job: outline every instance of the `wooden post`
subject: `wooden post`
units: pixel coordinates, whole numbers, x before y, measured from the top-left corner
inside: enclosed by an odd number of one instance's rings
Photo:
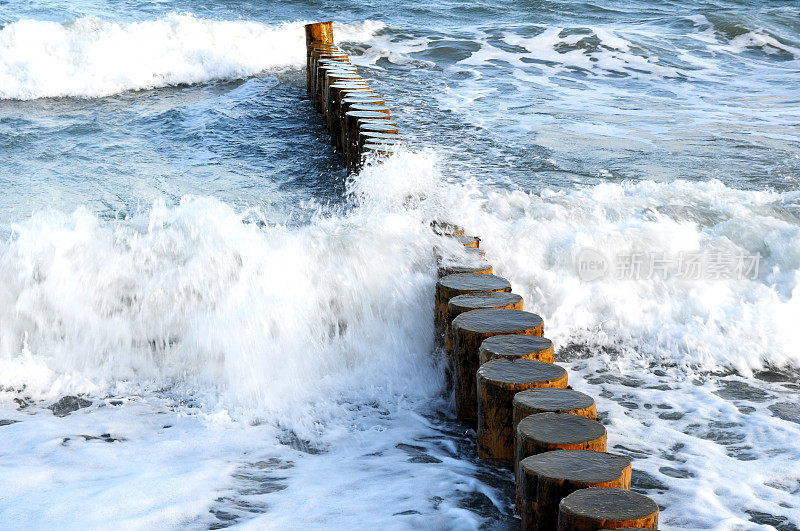
[[[606,452],[607,435],[605,427],[595,420],[571,414],[549,413],[540,413],[523,418],[518,424],[516,430],[515,456],[516,500],[519,509],[521,501],[519,463],[529,456],[560,449],[567,450],[588,450]]]
[[[553,346],[552,341],[544,337],[521,335],[499,335],[484,340],[479,349],[479,358],[481,365],[496,358],[523,359],[531,359],[549,363],[554,363]]]
[[[356,126],[356,137],[355,148],[351,145],[347,155],[349,161],[352,166],[359,166],[362,158],[366,149],[376,149],[380,151],[380,147],[388,147],[395,150],[402,141],[402,137],[395,133],[385,133],[373,131],[366,131],[362,129],[359,122]]]
[[[505,278],[497,276],[472,273],[462,273],[464,274],[449,275],[441,278],[437,283],[435,293],[434,324],[437,339],[443,340],[444,327],[447,317],[447,306],[451,298],[459,295],[482,292],[511,292],[511,285]]]
[[[479,365],[479,346],[488,337],[506,334],[543,335],[543,321],[538,315],[524,311],[508,309],[479,309],[463,313],[451,322],[453,337],[454,383],[457,418],[463,421],[473,423],[477,422],[477,404],[476,375]],[[488,277],[488,275],[472,275],[476,277]]]
[[[517,426],[517,462],[529,456],[548,451],[560,449],[605,451],[607,436],[605,427],[597,421],[588,418],[570,414],[548,413],[540,413],[523,418]]]
[[[531,389],[516,394],[513,401],[514,415],[514,429],[516,434],[516,427],[522,419],[538,413],[555,413],[572,414],[585,417],[593,420],[597,419],[595,400],[590,396],[572,389]]]
[[[350,171],[359,171],[367,161],[367,157],[371,154],[377,156],[378,160],[383,159],[398,152],[400,145],[399,143],[390,144],[378,142],[368,142],[363,145],[356,162]]]
[[[312,95],[316,77],[321,61],[334,60],[344,63],[349,63],[349,57],[345,53],[340,51],[337,47],[330,45],[313,45],[307,48],[307,91],[309,95]]]
[[[386,120],[379,120],[367,122],[359,120],[358,125],[359,132],[372,132],[397,135],[399,132],[397,125]]]
[[[343,91],[339,101],[334,100],[332,109],[332,113],[335,119],[340,123],[347,111],[352,110],[351,106],[359,104],[369,104],[384,105],[385,109],[385,103],[382,97],[370,91],[353,92],[347,91]],[[339,140],[335,141],[338,145],[341,141],[341,135],[339,135]],[[396,126],[393,132],[397,133]],[[365,109],[356,109],[360,111]]]
[[[567,371],[556,364],[521,358],[514,359],[506,358],[498,358],[481,365],[477,372],[477,407],[478,427],[477,431],[478,453],[479,458],[496,460],[500,465],[513,466],[515,433],[513,429],[513,403],[514,395],[527,389],[545,387],[566,388],[568,379]]]
[[[437,271],[438,277],[442,277],[454,274],[472,273],[483,274],[493,274],[493,269],[492,265],[484,261],[485,262],[471,263],[473,264],[466,263],[444,266],[440,266]]]
[[[340,150],[344,149],[341,143],[341,132],[344,126],[343,121],[343,112],[342,101],[351,96],[360,94],[367,95],[373,94],[369,88],[363,80],[348,81],[337,82],[329,86],[328,104],[329,128],[331,132],[332,142]]]
[[[334,70],[325,72],[322,96],[323,113],[326,118],[326,123],[330,124],[330,119],[331,85],[335,85],[340,88],[342,85],[336,83],[346,83],[355,87],[363,87],[369,89],[366,83],[357,73],[340,70]]]
[[[508,292],[490,292],[486,293],[473,293],[456,296],[450,299],[447,306],[447,316],[443,325],[445,339],[444,344],[448,362],[452,365],[452,332],[450,324],[456,317],[462,313],[476,309],[495,308],[499,308],[523,310],[524,302],[521,296]]]
[[[596,488],[592,487],[575,491],[562,499],[559,505],[558,531],[593,531],[612,528],[632,528],[657,529],[658,519],[658,505],[647,496],[626,490],[613,488]]]
[[[631,476],[631,461],[626,457],[603,452],[576,450],[559,450],[539,454],[525,458],[519,463],[520,493],[520,514],[522,518],[522,530],[551,530],[557,528],[560,501],[571,493],[588,487],[629,489]]]
[[[363,118],[378,119],[383,119],[388,120],[390,117],[389,112],[365,111],[352,110],[345,113],[341,133],[342,135],[343,153],[347,162],[349,156],[357,147],[356,143],[358,138],[358,120]]]
[[[310,64],[309,60],[312,50],[315,45],[333,45],[332,20],[326,22],[314,23],[305,25],[305,31],[307,51],[307,89],[310,89],[310,74],[311,72],[308,68]]]

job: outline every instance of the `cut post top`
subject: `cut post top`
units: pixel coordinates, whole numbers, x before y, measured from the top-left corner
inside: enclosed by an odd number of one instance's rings
[[[306,42],[307,46],[313,43],[315,44],[319,43],[324,44],[333,44],[333,40],[332,21],[314,23],[305,25]]]

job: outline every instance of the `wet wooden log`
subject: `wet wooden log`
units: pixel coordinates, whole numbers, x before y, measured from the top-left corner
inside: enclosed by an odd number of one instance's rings
[[[463,249],[466,256],[464,259],[457,262],[444,261],[440,254],[437,259],[439,261],[438,276],[443,277],[450,274],[471,273],[492,274],[492,268],[485,258],[485,253],[482,249],[470,247],[464,247]]]
[[[453,335],[453,359],[456,412],[458,419],[474,424],[477,420],[477,402],[476,375],[479,365],[479,349],[482,342],[489,337],[506,334],[543,335],[543,321],[538,315],[524,311],[508,309],[479,309],[463,313],[454,319],[451,324]],[[473,277],[488,277],[489,275],[472,274]]]
[[[399,132],[397,125],[387,120],[377,120],[368,122],[363,121],[359,121],[358,126],[359,131],[365,131],[389,134],[398,134]]]
[[[553,344],[551,340],[543,337],[523,335],[502,335],[488,338],[481,345],[479,351],[479,358],[481,365],[495,358],[524,359],[531,359],[549,363],[554,363]]]
[[[558,531],[593,531],[611,528],[632,528],[657,529],[658,519],[658,505],[647,496],[626,490],[613,488],[597,488],[593,487],[575,491],[562,499],[559,505]]]
[[[346,74],[352,76],[358,75],[355,66],[349,64],[344,62],[336,61],[326,61],[319,64],[314,74],[313,81],[314,86],[313,91],[315,95],[315,107],[321,113],[326,105],[324,100],[326,93],[326,79],[329,74]]]
[[[516,486],[516,507],[519,508],[521,499],[519,463],[529,456],[555,450],[588,450],[606,452],[607,435],[605,427],[597,421],[576,415],[561,413],[540,413],[525,417],[519,421],[516,427],[515,456],[514,462]]]
[[[348,161],[353,166],[357,166],[364,151],[364,145],[372,140],[374,144],[395,145],[403,140],[396,131],[392,131],[387,126],[388,131],[381,131],[369,130],[363,126],[367,124],[374,125],[376,121],[365,122],[361,119],[357,119],[351,124],[351,128],[347,132],[351,143],[347,152]],[[389,110],[384,106],[376,106],[360,104],[351,106],[352,111],[368,111],[381,112],[386,114],[386,120],[383,122],[389,123]]]
[[[347,162],[349,154],[357,152],[358,128],[358,119],[378,119],[387,120],[391,117],[386,112],[368,111],[362,111],[352,110],[345,113],[342,123],[342,128],[341,133],[342,137],[343,153]]]
[[[396,133],[386,133],[374,131],[365,131],[357,124],[357,133],[356,148],[351,148],[348,153],[349,161],[352,166],[360,166],[367,151],[393,153],[398,149],[403,138]]]
[[[444,344],[448,362],[452,364],[452,332],[450,324],[457,316],[465,312],[477,309],[494,308],[503,308],[508,309],[523,310],[524,302],[520,295],[508,292],[490,292],[488,293],[473,293],[461,295],[454,297],[448,302],[447,309],[447,316],[444,325],[444,331],[445,339]]]
[[[349,57],[345,54],[337,54],[330,52],[317,52],[315,49],[310,60],[312,63],[312,67],[310,71],[310,76],[307,76],[307,82],[310,86],[310,98],[316,110],[321,113],[321,84],[322,68],[331,65],[336,65],[345,66],[349,65]]]
[[[349,93],[341,95],[338,101],[335,98],[332,103],[331,112],[337,121],[340,122],[345,113],[350,110],[366,110],[364,109],[355,109],[350,107],[354,105],[367,104],[383,105],[385,109],[385,102],[381,96],[372,92],[363,92],[359,93]]]
[[[514,398],[514,430],[522,419],[531,415],[542,413],[559,413],[576,415],[595,420],[597,419],[595,400],[590,396],[572,389],[531,389],[517,394]]]
[[[576,415],[557,413],[539,413],[524,418],[517,424],[516,457],[516,463],[527,457],[548,451],[561,449],[570,450],[583,450],[606,451],[607,436],[605,427],[596,420]]]
[[[308,75],[311,72],[309,59],[314,46],[333,45],[332,21],[325,22],[315,23],[305,25],[305,32],[307,53],[307,89],[310,89],[310,79]]]
[[[322,62],[336,61],[342,63],[349,64],[349,56],[334,46],[330,45],[315,45],[307,49],[307,92],[312,95],[318,73],[318,69]]]
[[[332,97],[332,85],[336,90],[340,90],[344,87],[360,88],[365,90],[369,89],[366,83],[356,72],[351,73],[344,71],[329,71],[325,73],[322,93],[323,107],[323,114],[326,118],[326,123],[330,124],[330,105]]]
[[[493,460],[504,466],[513,466],[514,457],[515,433],[513,429],[513,401],[515,394],[527,389],[549,387],[566,388],[568,379],[566,370],[558,365],[524,358],[497,358],[481,365],[477,372],[477,407],[478,427],[477,431],[478,453],[480,458]]]
[[[402,145],[399,142],[394,144],[387,144],[383,142],[368,142],[362,146],[361,153],[356,159],[356,163],[352,166],[351,171],[360,171],[367,162],[371,160],[376,161],[381,161],[388,157],[397,153]]]
[[[539,531],[556,529],[558,524],[559,506],[561,500],[573,492],[588,487],[629,489],[631,476],[631,460],[623,456],[602,452],[578,450],[559,450],[542,453],[525,458],[519,463],[520,501],[519,513],[522,519],[522,529]]]
[[[341,107],[341,101],[353,97],[367,98],[375,94],[363,80],[340,80],[329,87],[329,113],[335,116],[336,121],[339,125],[339,129],[334,129],[339,133],[345,112]]]
[[[352,157],[349,162],[352,171],[359,171],[368,160],[381,160],[398,152],[402,143],[402,138],[395,134],[393,140],[383,139],[371,139],[359,146],[358,151]]]
[[[437,271],[438,277],[441,277],[453,274],[473,273],[482,274],[493,274],[493,268],[491,264],[485,261],[474,263],[461,263],[457,264],[440,266]]]
[[[328,94],[328,123],[331,134],[332,143],[339,149],[343,151],[342,136],[341,132],[344,126],[342,120],[347,109],[343,106],[343,101],[355,96],[361,95],[365,96],[373,94],[365,82],[356,80],[355,82],[349,81],[340,81],[330,86]]]
[[[473,273],[450,275],[440,278],[436,285],[435,296],[434,322],[436,337],[443,342],[444,327],[447,317],[447,307],[450,300],[454,297],[466,294],[484,292],[511,292],[511,285],[505,278],[497,276]]]

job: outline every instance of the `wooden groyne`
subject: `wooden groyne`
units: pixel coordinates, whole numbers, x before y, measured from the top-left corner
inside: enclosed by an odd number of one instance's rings
[[[369,155],[380,157],[394,153],[401,141],[397,126],[391,120],[390,112],[383,98],[372,90],[350,62],[349,55],[333,43],[332,21],[306,25],[307,65],[307,92],[315,109],[321,113],[331,136],[331,142],[341,154],[349,172],[359,171]]]
[[[478,457],[513,472],[516,484],[516,511],[525,530],[589,531],[616,528],[656,529],[659,509],[649,497],[629,491],[632,472],[631,461],[626,457],[606,452],[608,434],[604,425],[598,422],[595,399],[568,386],[568,372],[554,363],[553,343],[544,336],[545,326],[542,317],[523,309],[523,297],[513,293],[510,281],[493,273],[493,267],[486,259],[478,237],[465,235],[463,229],[450,223],[434,222],[431,227],[435,235],[462,243],[467,257],[462,264],[439,264],[434,304],[434,321],[437,345],[446,357],[457,419],[476,429]],[[351,64],[347,54],[334,45],[331,22],[306,25],[308,93],[314,107],[322,113],[335,146],[341,151],[349,170],[358,171],[368,154],[390,155],[401,140],[383,99],[370,89]]]

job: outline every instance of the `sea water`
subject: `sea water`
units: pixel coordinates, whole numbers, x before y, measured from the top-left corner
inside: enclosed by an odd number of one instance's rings
[[[0,462],[0,522],[7,528],[359,528],[513,529],[513,483],[508,473],[477,461],[472,431],[455,421],[431,327],[436,263],[431,220],[449,220],[478,235],[496,272],[508,278],[528,309],[541,315],[572,386],[595,397],[611,451],[633,458],[633,488],[660,503],[662,529],[797,529],[800,524],[800,191],[800,3],[728,1],[541,2],[404,4],[393,3],[77,1],[0,2]],[[348,178],[321,121],[305,97],[304,22],[335,19],[334,36],[374,89],[384,95],[409,147],[394,158]],[[47,407],[76,394],[91,403],[62,417]],[[713,256],[748,262],[733,275],[707,268]],[[707,269],[686,275],[687,258],[701,258]],[[439,250],[451,258],[462,252],[455,244]]]

